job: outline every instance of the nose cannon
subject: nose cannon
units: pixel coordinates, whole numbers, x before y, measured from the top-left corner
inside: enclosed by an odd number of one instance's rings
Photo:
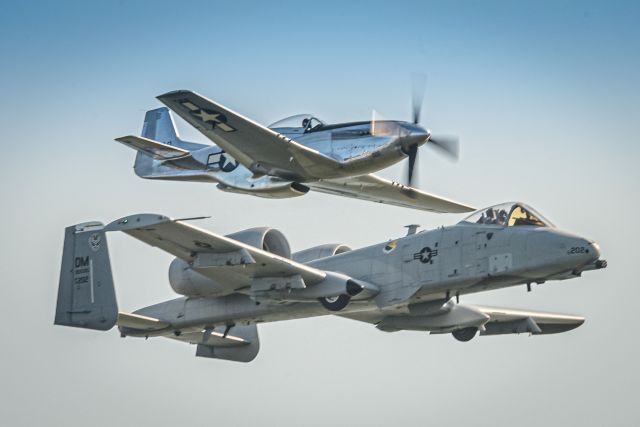
[[[555,229],[533,231],[527,238],[527,256],[529,260],[531,273],[545,279],[560,280],[579,276],[585,271],[605,268],[608,262],[600,259],[601,253],[599,245],[594,241],[575,235]]]

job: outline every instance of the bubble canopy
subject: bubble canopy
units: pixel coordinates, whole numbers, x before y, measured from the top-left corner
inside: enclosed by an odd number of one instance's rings
[[[270,129],[279,128],[300,128],[308,131],[317,127],[324,125],[324,122],[319,119],[312,114],[299,114],[297,115],[291,116],[275,122],[268,126]]]
[[[489,225],[494,225],[503,227],[522,226],[555,227],[552,223],[534,209],[524,203],[518,202],[509,202],[478,210],[460,222],[465,223]]]

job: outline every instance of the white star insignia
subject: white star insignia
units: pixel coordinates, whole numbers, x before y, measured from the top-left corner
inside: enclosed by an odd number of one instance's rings
[[[193,115],[199,117],[204,123],[211,122],[220,123],[219,119],[218,118],[220,114],[218,113],[211,114],[206,112],[205,110],[201,110],[197,112],[192,112]]]

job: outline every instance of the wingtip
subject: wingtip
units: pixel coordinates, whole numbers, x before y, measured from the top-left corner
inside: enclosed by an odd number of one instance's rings
[[[116,141],[122,143],[130,143],[130,139],[134,136],[132,135],[127,135],[119,137],[113,139]]]
[[[159,214],[144,213],[142,214],[136,214],[123,217],[111,222],[105,226],[105,231],[123,231],[131,229],[141,228],[159,224],[173,221],[172,218]]]
[[[176,90],[170,91],[160,95],[156,96],[156,99],[161,100],[165,98],[171,98],[171,97],[194,93],[195,92],[188,90],[182,89],[180,90]]]

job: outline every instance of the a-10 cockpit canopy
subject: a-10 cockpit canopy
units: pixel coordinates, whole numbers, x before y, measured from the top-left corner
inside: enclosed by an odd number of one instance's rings
[[[325,123],[313,115],[311,114],[299,114],[297,115],[291,116],[278,121],[268,126],[271,129],[277,129],[283,133],[289,133],[293,132],[300,133],[309,132],[323,126]]]
[[[479,210],[473,213],[469,216],[460,222],[465,223],[489,225],[494,225],[503,227],[522,226],[555,227],[552,223],[531,207],[519,202],[508,202]]]

